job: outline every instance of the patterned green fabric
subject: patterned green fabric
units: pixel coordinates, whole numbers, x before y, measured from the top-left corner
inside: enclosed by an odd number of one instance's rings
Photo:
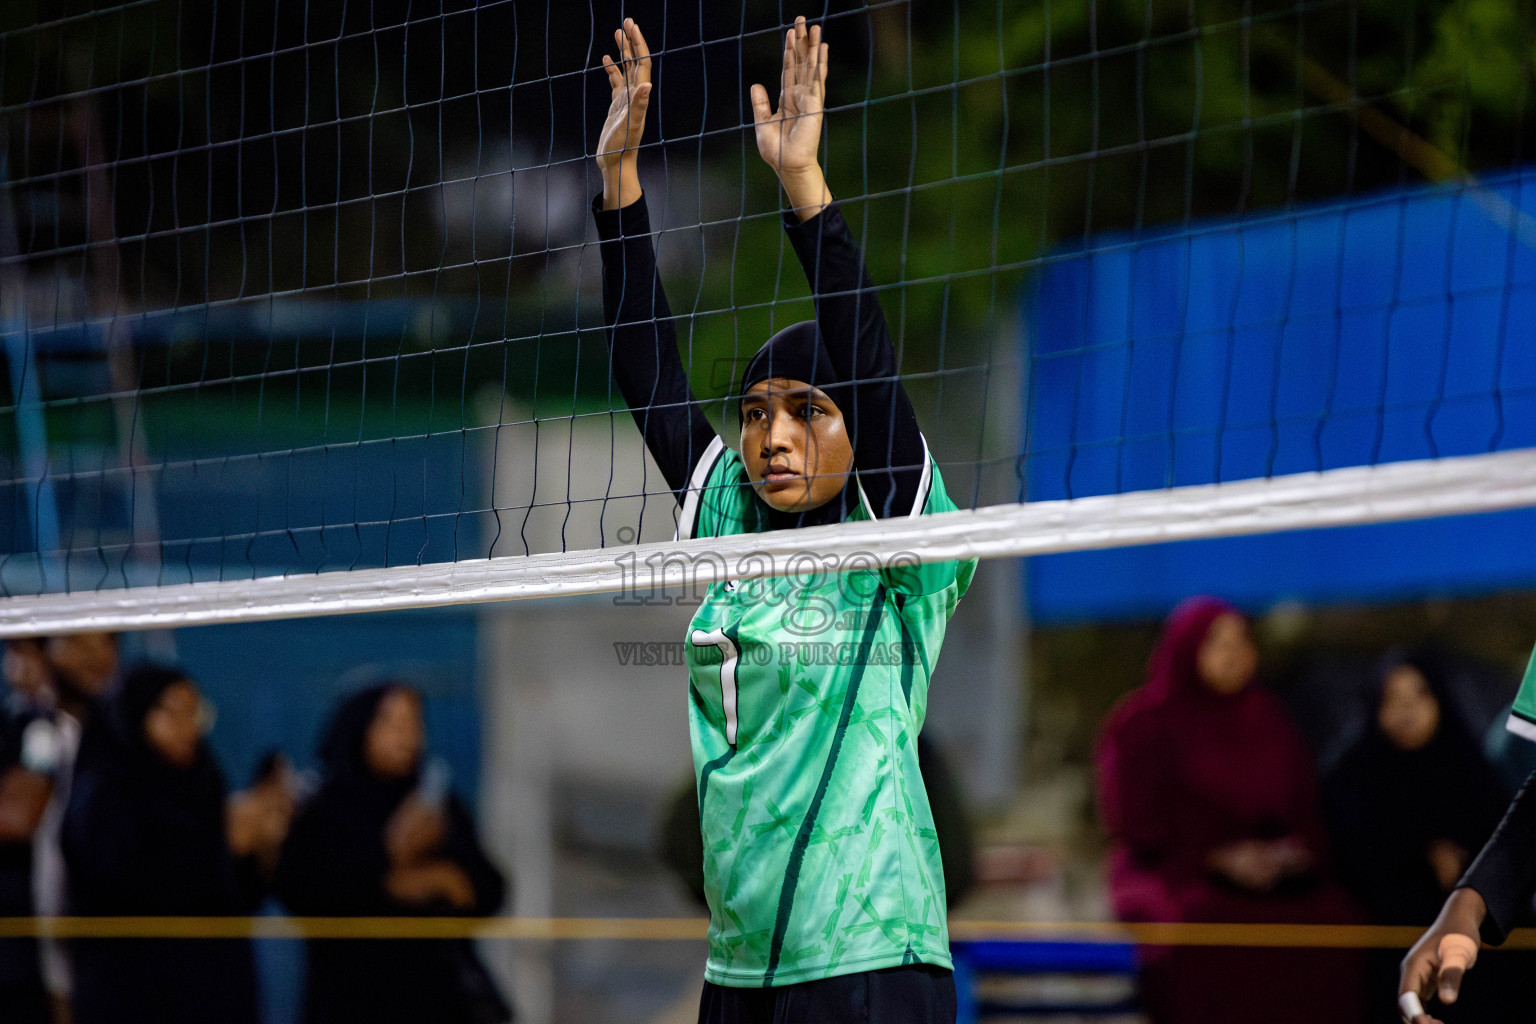
[[[1508,723],[1509,730],[1529,740],[1536,741],[1536,651],[1534,651],[1516,697]]]
[[[933,820],[919,771],[916,738],[925,716],[929,678],[951,613],[971,580],[975,561],[715,583],[694,616],[685,645],[690,669],[690,724],[705,851],[705,888],[711,911],[706,978],[715,984],[743,987],[787,984],[917,962],[950,967],[943,876]],[[691,534],[702,537],[761,531],[767,526],[735,452],[721,452],[704,484]],[[935,465],[922,512],[953,510]]]

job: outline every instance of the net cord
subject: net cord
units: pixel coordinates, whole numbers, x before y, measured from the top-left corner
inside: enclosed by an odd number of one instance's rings
[[[603,593],[637,594],[663,588],[701,588],[721,580],[959,559],[1029,556],[1190,540],[1339,527],[1500,511],[1536,506],[1536,448],[1340,469],[1222,483],[982,508],[925,516],[688,541],[444,563],[6,598],[0,601],[0,638],[165,628]]]

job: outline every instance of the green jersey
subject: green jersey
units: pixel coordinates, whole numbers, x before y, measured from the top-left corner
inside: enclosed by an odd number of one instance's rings
[[[1507,725],[1509,730],[1527,740],[1536,741],[1536,651],[1534,651],[1516,697]]]
[[[808,561],[802,574],[713,584],[692,620],[685,645],[690,673],[690,725],[704,848],[705,889],[711,912],[706,979],[716,984],[741,987],[788,984],[912,963],[950,967],[942,868],[932,815],[919,770],[916,738],[924,720],[929,679],[950,615],[974,574],[975,561],[827,570],[825,563]],[[753,495],[739,456],[716,441],[700,461],[683,507],[679,536],[707,537],[767,529],[765,508]],[[912,514],[954,510],[937,468],[929,457]],[[850,518],[872,519],[866,499]]]

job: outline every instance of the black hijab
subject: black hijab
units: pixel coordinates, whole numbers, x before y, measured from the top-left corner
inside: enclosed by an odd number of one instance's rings
[[[1447,658],[1431,650],[1409,653],[1395,652],[1380,662],[1364,692],[1353,738],[1324,780],[1325,795],[1341,866],[1381,923],[1424,923],[1426,913],[1431,920],[1444,897],[1428,864],[1426,849],[1436,840],[1450,840],[1474,855],[1490,834],[1502,811],[1501,788],[1462,716],[1452,693],[1453,669]],[[1403,750],[1386,737],[1377,720],[1390,673],[1405,665],[1421,673],[1439,706],[1439,725],[1430,740],[1417,750]]]
[[[738,396],[744,397],[750,388],[761,381],[773,378],[782,378],[802,381],[819,389],[843,409],[847,409],[853,386],[839,380],[816,321],[803,321],[784,328],[772,336],[749,361],[743,373]]]
[[[85,729],[61,840],[70,863],[71,898],[77,913],[239,913],[246,898],[239,888],[225,836],[225,780],[206,744],[200,740],[193,763],[184,767],[167,762],[151,745],[145,733],[145,719],[173,684],[191,681],[186,672],[170,667],[146,664],[127,672]]]
[[[169,801],[206,815],[210,805],[222,806],[225,795],[225,782],[205,742],[199,741],[194,761],[185,767],[170,764],[150,743],[145,730],[146,720],[170,687],[179,683],[193,684],[189,673],[175,666],[143,664],[128,671],[105,700],[98,729],[86,731],[95,733],[96,743],[82,743],[81,761],[100,757],[112,770],[124,773],[143,790],[147,799]]]
[[[386,698],[396,692],[409,693],[421,701],[421,696],[415,688],[396,680],[381,680],[349,695],[337,707],[324,731],[317,751],[327,788],[340,787],[348,792],[367,794],[370,808],[388,815],[418,784],[420,764],[408,776],[386,779],[377,777],[367,765],[366,744],[368,731]]]
[[[803,321],[784,328],[772,336],[749,361],[742,375],[738,396],[738,403],[756,383],[773,378],[785,378],[810,384],[828,396],[843,414],[850,441],[856,437],[855,409],[853,384],[840,381],[815,321]],[[781,512],[762,501],[771,529],[782,529],[842,522],[857,505],[856,476],[850,472],[847,484],[838,495],[823,505],[797,513]]]
[[[153,748],[144,732],[146,719],[172,685],[192,680],[180,669],[149,664],[129,671],[87,724],[62,833],[72,913],[90,915],[230,915],[250,913],[261,894],[243,888],[226,841],[224,779],[205,743],[199,742],[194,762],[184,768],[170,763]],[[161,939],[149,944],[133,940],[85,939],[74,943],[73,1017],[80,1024],[256,1024],[258,999],[252,948],[246,940]]]
[[[382,680],[344,698],[323,731],[318,751],[324,774],[322,786],[297,816],[276,870],[277,891],[292,913],[323,916],[389,916],[418,913],[492,913],[503,901],[505,881],[480,850],[469,815],[450,793],[444,801],[446,836],[435,856],[451,861],[465,871],[476,893],[476,905],[466,910],[435,904],[429,908],[401,903],[390,893],[385,880],[392,867],[385,834],[391,816],[416,786],[419,769],[402,778],[380,778],[368,769],[366,757],[367,734],[387,696],[400,691],[421,697],[415,688],[393,680]],[[506,1009],[468,940],[361,940],[313,940],[309,945],[304,1018],[312,1024],[417,1024],[424,1021],[508,1020]]]
[[[1424,650],[1408,653],[1392,652],[1379,663],[1365,691],[1358,736],[1353,746],[1355,757],[1367,767],[1384,799],[1394,805],[1393,810],[1423,819],[1424,805],[1446,808],[1439,834],[1448,838],[1470,837],[1479,843],[1480,820],[1467,820],[1468,812],[1475,812],[1479,801],[1468,799],[1467,788],[1474,780],[1480,784],[1490,774],[1484,757],[1460,711],[1450,686],[1453,670],[1445,657],[1433,651]],[[1379,710],[1385,698],[1387,681],[1397,668],[1413,668],[1423,677],[1439,708],[1439,724],[1429,741],[1416,750],[1402,750],[1380,729]]]

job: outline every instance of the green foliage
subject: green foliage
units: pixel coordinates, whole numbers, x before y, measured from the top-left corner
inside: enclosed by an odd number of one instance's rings
[[[1433,43],[1416,69],[1417,83],[1429,90],[1427,98],[1406,107],[1427,122],[1429,139],[1446,152],[1456,153],[1463,147],[1468,117],[1486,118],[1489,130],[1521,133],[1536,48],[1529,6],[1500,0],[1465,0],[1441,11],[1436,19]]]
[[[1350,95],[1376,108],[1474,171],[1496,170],[1518,161],[1531,128],[1524,117],[1535,48],[1529,4],[1490,0],[1366,0],[1353,4],[1308,3],[1277,9],[1229,0],[1188,5],[1146,0],[1047,0],[1028,4],[921,6],[875,14],[890,21],[868,82],[834,68],[827,160],[835,191],[868,193],[861,205],[873,272],[881,282],[906,281],[904,313],[913,344],[932,350],[944,331],[967,333],[998,322],[1032,262],[1053,248],[1088,236],[1246,212],[1417,179],[1388,144],[1363,134]]]
[[[1108,233],[1145,230],[1423,180],[1386,137],[1363,129],[1364,113],[1402,127],[1477,174],[1518,164],[1535,141],[1527,111],[1536,44],[1531,0],[1306,0],[1281,5],[1229,0],[994,0],[990,3],[913,1],[828,20],[833,55],[824,161],[872,266],[909,375],[976,364],[979,341],[1010,319],[1031,270],[1048,252]],[[501,46],[481,47],[475,61],[438,61],[460,19],[416,18],[411,78],[403,28],[409,5],[383,3],[345,15],[251,1],[231,5],[140,3],[78,18],[91,4],[65,6],[13,3],[0,18],[0,99],[8,141],[8,177],[44,199],[85,208],[81,153],[133,156],[112,170],[118,233],[144,239],[122,247],[115,301],[152,309],[283,290],[329,290],[339,299],[377,298],[373,280],[406,298],[479,295],[532,311],[562,306],[536,253],[507,271],[499,256],[443,274],[444,243],[434,214],[442,145],[471,130],[494,142],[506,121],[486,103],[508,101],[507,80],[529,85],[528,73],[492,62]],[[774,179],[739,136],[727,130],[676,143],[671,161],[699,160],[718,226],[704,229],[703,275],[667,282],[699,393],[725,395],[742,362],[775,328],[809,315],[805,283],[782,237]],[[432,88],[470,64],[483,65],[464,100],[405,108],[408,81]],[[546,35],[523,26],[524,45],[553,90],[576,80],[562,46],[550,57]],[[768,74],[775,35],[750,31],[743,39],[744,68]],[[576,369],[560,367],[560,394],[606,392],[607,381]],[[740,91],[734,66],[715,60],[711,90]],[[578,130],[577,110],[561,107],[560,132]],[[547,361],[567,340],[549,337],[540,352]],[[37,203],[13,188],[17,209]],[[770,6],[748,3],[753,19]]]

